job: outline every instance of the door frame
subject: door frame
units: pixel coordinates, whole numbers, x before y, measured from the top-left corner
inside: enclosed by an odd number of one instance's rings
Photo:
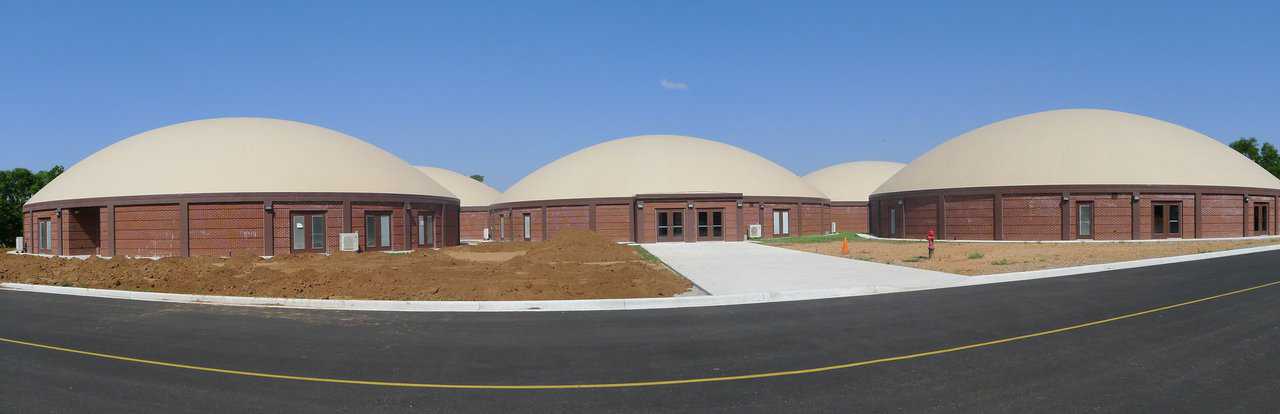
[[[327,253],[328,249],[328,235],[327,231],[328,223],[328,217],[325,211],[298,210],[289,212],[289,249],[290,253]],[[312,218],[317,216],[322,217],[324,221],[323,235],[324,247],[320,249],[314,249],[312,244],[314,232]],[[294,236],[295,217],[303,216],[303,241],[304,249],[299,250],[294,248],[296,240]]]
[[[1275,213],[1272,209],[1271,203],[1267,202],[1252,202],[1251,212],[1253,215],[1254,225],[1251,229],[1251,235],[1256,236],[1261,236],[1270,235],[1270,228],[1271,224],[1270,215]],[[1256,229],[1259,220],[1263,221],[1261,230]],[[1262,214],[1258,214],[1259,207],[1265,210]]]
[[[365,234],[366,238],[362,248],[368,251],[386,251],[393,250],[395,241],[394,232],[394,212],[389,210],[381,210],[377,211],[364,211]],[[377,222],[378,226],[370,229],[369,222],[369,217],[381,217],[387,216],[390,223],[387,230],[390,232],[389,239],[390,243],[386,246],[381,246],[380,243],[382,237],[381,218]]]
[[[696,229],[694,235],[696,241],[725,241],[724,208],[700,208],[695,210]],[[713,218],[715,213],[720,213],[720,225],[710,224],[704,224],[702,221],[702,213],[706,213],[707,218],[714,224]],[[720,236],[714,236],[716,227],[720,229]],[[708,236],[702,236],[701,233],[705,227]]]
[[[771,229],[771,237],[791,237],[791,213],[792,209],[788,208],[784,208],[782,209],[772,209],[771,223],[775,223],[784,225],[786,232],[779,232],[778,225],[774,225]],[[778,213],[784,213],[783,215],[786,219],[782,220]]]
[[[1096,239],[1096,219],[1097,215],[1096,204],[1092,201],[1077,201],[1075,211],[1076,239]],[[1089,233],[1087,236],[1080,233],[1080,213],[1081,207],[1088,205],[1091,213],[1089,224]]]
[[[655,209],[655,219],[654,224],[656,242],[681,242],[685,241],[686,221],[684,215],[686,209],[676,208],[671,209]],[[667,226],[661,226],[661,217],[665,215],[667,219]],[[665,227],[668,231],[668,235],[663,237],[660,230]],[[675,225],[675,218],[678,214],[680,218],[680,225]],[[676,229],[680,229],[680,234],[676,235]]]
[[[1185,231],[1185,226],[1182,219],[1183,213],[1182,203],[1179,201],[1154,201],[1151,203],[1152,211],[1152,239],[1182,238]],[[1169,233],[1170,224],[1174,221],[1170,211],[1173,206],[1178,206],[1178,216],[1176,221],[1179,225],[1179,233]],[[1157,208],[1163,208],[1163,221],[1157,222],[1155,213]],[[1155,232],[1158,228],[1162,232]]]

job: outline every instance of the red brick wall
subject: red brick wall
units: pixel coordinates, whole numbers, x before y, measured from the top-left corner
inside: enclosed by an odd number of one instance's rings
[[[801,235],[818,235],[825,234],[830,228],[830,221],[823,206],[818,204],[803,204],[801,210],[803,215],[801,225]]]
[[[115,238],[117,245],[116,249],[118,255],[142,257],[171,257],[180,255],[180,229],[178,205],[156,205],[152,206],[124,206],[116,208]]]
[[[946,228],[945,238],[953,240],[994,240],[994,206],[993,197],[988,195],[978,195],[976,196],[954,196],[946,198],[945,222]]]
[[[914,238],[918,239],[926,237],[928,231],[937,229],[937,197],[924,197],[922,198],[910,198],[905,200],[904,208],[906,215],[906,238]]]
[[[99,213],[99,233],[100,255],[111,255],[113,242],[110,226],[111,221],[110,210],[108,207],[102,207],[98,209]]]
[[[590,206],[555,206],[546,208],[547,218],[547,238],[554,239],[559,232],[567,229],[590,230]]]
[[[360,234],[361,245],[363,250],[367,243],[368,234],[365,228],[365,219],[366,213],[391,213],[391,246],[389,250],[396,251],[408,250],[405,243],[405,212],[403,203],[354,203],[352,207],[352,227],[354,231]],[[338,246],[334,244],[329,248],[335,252]],[[330,236],[335,240],[339,236],[335,233]],[[339,224],[341,219],[341,215],[339,215]],[[338,226],[339,232],[342,226]],[[329,223],[330,228],[334,227]]]
[[[264,255],[263,231],[264,209],[262,203],[243,203],[239,204],[189,204],[190,255],[195,256],[255,256]]]
[[[1204,205],[1201,212],[1203,222],[1200,227],[1204,233],[1201,238],[1230,237],[1238,237],[1243,234],[1244,224],[1244,206],[1243,195],[1202,195],[1202,201]],[[1145,231],[1150,232],[1149,223]],[[1150,214],[1149,210],[1146,214]]]
[[[1061,195],[1033,195],[1031,196],[1003,196],[1003,208],[1002,222],[1005,240],[1061,240]]]
[[[867,206],[834,206],[830,207],[830,220],[837,223],[837,232],[855,232],[864,233],[869,230],[869,212]]]
[[[542,241],[542,208],[524,208],[522,209],[514,209],[510,211],[511,216],[508,219],[508,227],[506,236],[508,240],[517,241],[523,240],[524,233],[523,214],[529,214],[530,218],[530,241]]]
[[[739,230],[744,234],[748,234],[748,226],[755,224],[762,224],[762,211],[759,203],[744,203],[742,214],[743,219]],[[768,237],[769,235],[768,227],[762,225],[762,237]],[[765,221],[771,221],[771,217],[765,219]]]
[[[28,212],[24,212],[22,221],[23,231],[22,236],[24,239],[25,248],[27,252],[34,251],[35,246],[32,242],[36,239],[31,235],[33,234],[32,223],[32,214]]]
[[[1129,194],[1071,194],[1072,205],[1069,218],[1069,238],[1074,239],[1078,238],[1078,206],[1080,202],[1091,201],[1094,206],[1093,228],[1095,240],[1126,240],[1131,239],[1132,224],[1131,209],[1131,199]]]
[[[339,235],[343,229],[343,205],[339,203],[319,204],[287,203],[273,203],[274,216],[273,221],[274,254],[278,256],[290,254],[292,237],[291,216],[293,212],[323,212],[325,216],[326,236],[326,251],[331,252],[339,251]],[[353,220],[353,231],[360,230],[360,241],[362,248],[366,240],[363,231],[363,214],[357,219]],[[353,217],[356,211],[353,207]]]
[[[67,245],[65,253],[69,255],[101,255],[100,247],[101,233],[101,218],[98,208],[77,208],[64,210],[64,221],[63,230]]]
[[[464,240],[484,240],[484,231],[488,226],[489,212],[485,211],[465,211],[460,213],[460,237]]]
[[[631,210],[632,206],[628,204],[620,205],[600,205],[596,206],[596,232],[611,240],[619,242],[631,241],[633,224],[631,220]]]

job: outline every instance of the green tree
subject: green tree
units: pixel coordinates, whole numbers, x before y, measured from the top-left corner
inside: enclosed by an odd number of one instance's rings
[[[485,178],[485,176],[476,174],[477,175],[472,175],[469,177],[479,182],[484,182]]]
[[[22,236],[22,207],[33,195],[64,172],[64,168],[60,166],[55,166],[49,170],[34,172],[24,168],[17,168],[10,170],[0,170],[0,245],[8,245],[12,239]]]
[[[1248,138],[1241,138],[1230,143],[1229,146],[1253,161],[1276,177],[1280,177],[1280,151],[1270,143],[1263,143],[1259,146],[1259,141],[1253,137]]]

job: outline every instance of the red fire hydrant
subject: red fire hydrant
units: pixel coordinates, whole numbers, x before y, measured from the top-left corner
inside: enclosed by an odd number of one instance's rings
[[[934,252],[935,246],[935,231],[932,229],[930,229],[927,234],[926,238],[928,243],[928,258],[932,258]]]

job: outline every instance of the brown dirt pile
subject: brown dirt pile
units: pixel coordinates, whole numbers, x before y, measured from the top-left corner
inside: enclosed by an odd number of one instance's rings
[[[281,256],[267,261],[256,257],[216,258],[172,258],[156,260],[118,258],[81,260],[0,254],[0,281],[125,290],[241,296],[338,299],[425,300],[535,300],[667,297],[687,291],[692,284],[659,264],[646,263],[629,248],[602,239],[575,234],[549,243],[510,243],[459,247],[397,255],[379,253]],[[487,253],[520,252],[522,247],[527,253],[504,260],[477,261],[453,257],[451,253]],[[603,252],[601,257],[590,256],[589,252]],[[592,264],[603,261],[616,262],[608,264]]]
[[[927,248],[924,242],[899,242],[868,240],[850,240],[850,258],[967,275],[982,275],[1115,262],[1191,254],[1276,244],[1279,240],[1141,242],[1135,243],[937,243],[933,259],[927,259]],[[787,248],[841,257],[840,242],[778,245]]]

